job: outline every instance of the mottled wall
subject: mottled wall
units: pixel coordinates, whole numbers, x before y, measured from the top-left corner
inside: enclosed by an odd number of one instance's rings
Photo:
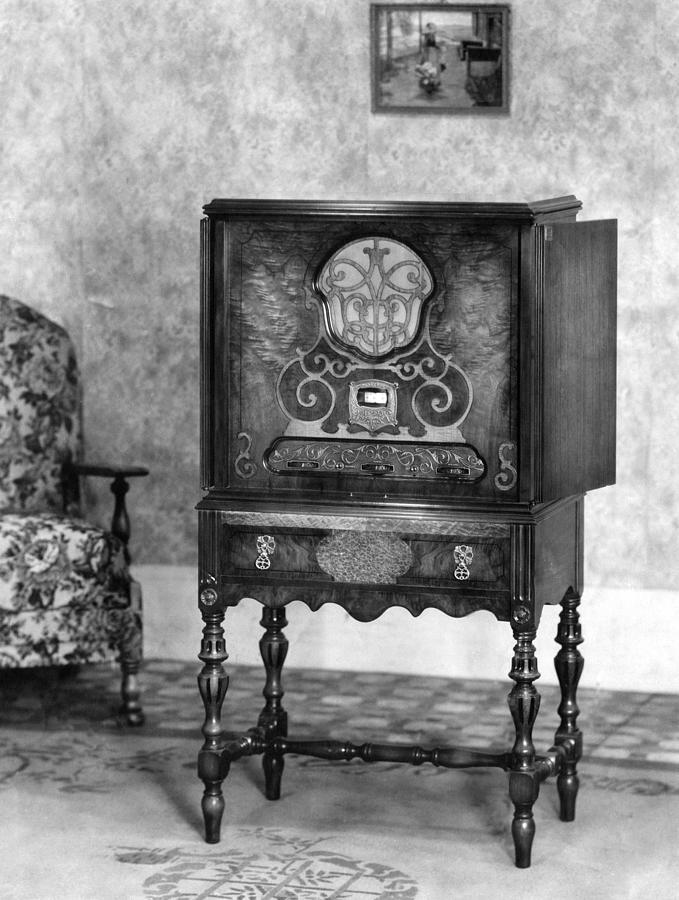
[[[674,0],[517,0],[512,5],[511,116],[500,118],[373,115],[369,107],[369,4],[364,0],[115,0],[0,0],[1,290],[26,299],[69,326],[78,344],[87,385],[85,415],[90,457],[146,462],[154,476],[133,490],[136,559],[142,563],[194,561],[194,504],[198,496],[197,423],[198,224],[203,203],[215,196],[518,201],[575,192],[584,202],[584,218],[617,217],[620,221],[619,484],[590,497],[588,511],[589,582],[608,585],[677,587],[679,572],[675,542],[679,491],[673,461],[679,437],[675,358],[679,336],[675,299],[678,265],[675,244],[679,179],[674,116],[679,46],[679,7]],[[89,498],[103,514],[106,490]]]

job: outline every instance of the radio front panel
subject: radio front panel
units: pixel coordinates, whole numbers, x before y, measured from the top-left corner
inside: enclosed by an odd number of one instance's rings
[[[517,315],[519,230],[513,225],[444,220],[272,215],[228,216],[213,221],[211,251],[214,256],[211,312],[214,330],[227,352],[215,353],[212,421],[229,437],[225,445],[213,441],[215,489],[271,498],[296,494],[398,499],[515,498],[517,491]]]

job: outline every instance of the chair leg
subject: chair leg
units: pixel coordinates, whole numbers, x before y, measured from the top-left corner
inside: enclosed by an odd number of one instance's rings
[[[138,676],[143,657],[142,628],[142,597],[140,584],[136,580],[131,580],[129,587],[130,606],[128,612],[129,617],[125,619],[123,629],[119,636],[119,659],[122,676],[121,690],[122,704],[121,712],[125,717],[128,724],[134,726],[141,726],[145,720],[140,701],[140,690]]]
[[[221,785],[229,772],[229,763],[222,755],[225,737],[221,716],[222,705],[228,688],[229,679],[222,664],[228,657],[225,646],[223,626],[224,612],[219,610],[213,613],[203,611],[204,627],[199,657],[204,664],[198,676],[198,686],[205,710],[205,719],[202,729],[204,740],[198,759],[198,774],[205,786],[201,806],[204,818],[206,843],[219,843],[221,825],[225,804]]]
[[[578,609],[581,597],[569,591],[561,602],[562,609],[557,632],[556,641],[561,647],[554,660],[555,667],[561,690],[561,701],[557,711],[561,719],[560,725],[555,734],[555,744],[565,750],[563,765],[557,779],[557,788],[560,800],[560,817],[562,821],[573,821],[575,817],[575,807],[579,784],[577,772],[577,764],[582,755],[582,734],[577,725],[579,710],[576,699],[577,688],[585,661],[577,648],[582,641]]]
[[[138,677],[141,661],[140,657],[131,658],[123,653],[120,661],[122,677],[121,689],[122,705],[121,711],[125,717],[128,724],[134,726],[144,725],[145,718],[140,701],[140,691]]]
[[[263,729],[268,739],[287,736],[287,714],[282,705],[282,698],[284,694],[281,675],[288,649],[288,641],[282,630],[288,625],[284,608],[275,609],[264,607],[260,625],[266,630],[260,641],[260,650],[266,673],[266,681],[263,693],[266,702],[258,721],[258,726]],[[282,773],[284,768],[284,756],[271,751],[266,751],[263,756],[263,767],[265,778],[265,794],[268,800],[276,800],[280,798]]]
[[[533,642],[535,631],[522,633],[515,630],[514,634],[516,641],[510,677],[515,683],[508,697],[508,703],[515,727],[516,738],[512,751],[512,766],[509,777],[509,791],[515,810],[512,826],[516,867],[527,868],[531,862],[531,852],[535,831],[535,824],[532,810],[539,793],[540,779],[535,767],[535,749],[532,738],[532,730],[540,706],[540,696],[534,684],[539,675]]]

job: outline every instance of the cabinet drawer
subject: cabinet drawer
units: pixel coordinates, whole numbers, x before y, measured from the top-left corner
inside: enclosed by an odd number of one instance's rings
[[[317,582],[321,584],[361,585],[367,590],[379,590],[388,585],[446,592],[462,588],[500,590],[508,587],[509,536],[502,525],[491,531],[481,528],[476,535],[467,529],[461,534],[432,534],[320,529],[265,528],[227,525],[224,529],[222,551],[222,577],[224,581],[241,584],[251,581],[268,585]]]

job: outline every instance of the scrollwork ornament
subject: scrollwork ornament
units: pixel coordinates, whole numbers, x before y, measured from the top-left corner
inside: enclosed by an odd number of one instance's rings
[[[246,431],[238,432],[237,439],[245,444],[241,448],[234,462],[234,467],[238,476],[244,479],[252,478],[257,473],[257,466],[252,460],[250,453],[252,445],[252,438]]]
[[[328,259],[314,282],[322,312],[312,345],[296,346],[293,357],[283,364],[276,381],[276,402],[288,421],[284,434],[291,438],[352,438],[359,430],[401,441],[422,439],[430,443],[465,443],[461,427],[472,407],[473,387],[469,376],[454,362],[451,354],[443,354],[433,345],[429,327],[430,304],[434,293],[433,277],[414,249],[391,238],[377,235],[356,240],[342,246]],[[386,397],[383,402],[361,400],[356,393],[373,383]],[[238,472],[243,478],[255,473],[249,467]],[[397,402],[395,386],[404,386]]]
[[[461,581],[470,579],[470,569],[473,559],[473,548],[468,545],[456,545],[454,549],[454,559],[456,566],[454,573],[455,579]]]
[[[486,465],[471,446],[454,445],[434,447],[415,444],[364,443],[309,441],[292,439],[275,445],[265,455],[267,467],[276,472],[304,469],[321,472],[342,470],[349,474],[364,475],[370,472],[362,467],[371,462],[378,462],[392,467],[394,475],[401,476],[413,475],[436,478],[438,470],[443,467],[459,470],[460,480],[474,482],[485,475]]]
[[[508,441],[500,444],[498,451],[498,455],[500,462],[500,470],[496,475],[494,481],[495,487],[501,491],[509,491],[515,486],[517,479],[517,470],[515,465],[516,445],[513,441]]]
[[[350,242],[341,248],[327,261],[320,274],[318,284],[324,304],[329,336],[342,347],[372,360],[385,356],[396,348],[408,346],[416,337],[422,309],[433,290],[433,279],[426,265],[416,252],[400,242],[384,237],[371,237]]]
[[[275,540],[273,536],[267,535],[261,535],[257,537],[256,544],[258,555],[255,561],[256,568],[260,570],[267,570],[271,567],[271,562],[270,558],[275,550]]]

